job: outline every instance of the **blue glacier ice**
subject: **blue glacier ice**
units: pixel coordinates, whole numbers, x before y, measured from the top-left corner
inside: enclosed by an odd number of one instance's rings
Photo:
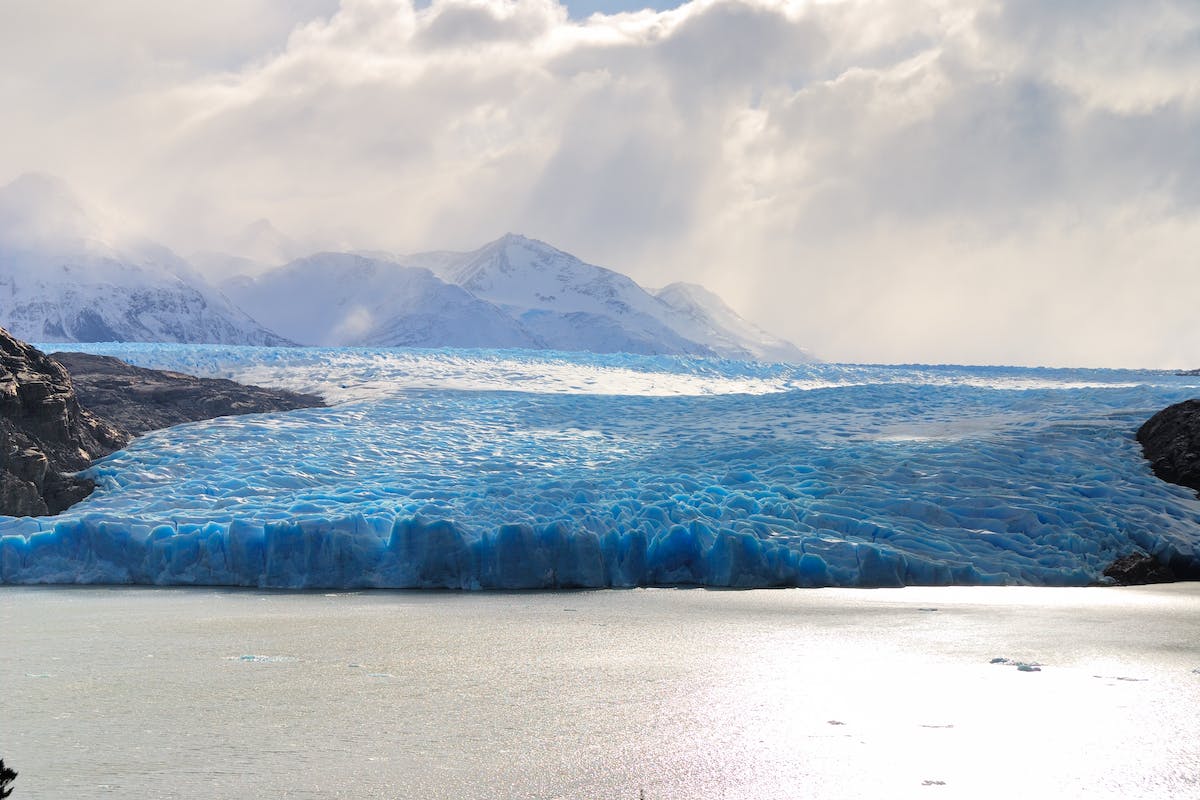
[[[1138,425],[1158,408],[1197,394],[1198,380],[1162,372],[909,366],[771,365],[674,358],[532,352],[253,348],[145,344],[79,345],[141,365],[320,392],[334,404],[330,408],[212,420],[148,434],[88,470],[100,486],[90,498],[57,518],[0,518],[0,581],[7,583],[141,583],[303,588],[534,588],[684,585],[733,587],[946,584],[1076,585],[1094,582],[1117,556],[1138,550],[1194,568],[1200,564],[1200,505],[1191,492],[1153,477],[1133,437]]]

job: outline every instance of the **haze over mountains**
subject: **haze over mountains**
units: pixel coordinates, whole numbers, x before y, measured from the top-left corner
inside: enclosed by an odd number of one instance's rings
[[[260,325],[236,307],[188,263],[163,246],[145,240],[117,241],[97,215],[84,207],[63,181],[46,175],[25,175],[0,189],[0,324],[21,340],[44,342],[100,341],[149,341],[275,345],[290,343]]]
[[[468,253],[436,252],[403,256],[375,253],[329,252],[298,256],[304,248],[260,219],[232,241],[233,254],[214,250],[184,260],[162,245],[143,240],[117,242],[95,212],[85,208],[63,181],[44,175],[27,175],[0,189],[0,324],[22,339],[41,342],[148,341],[261,345],[380,346],[514,348],[685,355],[750,360],[801,362],[814,360],[810,354],[755,327],[702,287],[678,282],[654,294],[618,272],[584,262],[543,242],[510,234]]]

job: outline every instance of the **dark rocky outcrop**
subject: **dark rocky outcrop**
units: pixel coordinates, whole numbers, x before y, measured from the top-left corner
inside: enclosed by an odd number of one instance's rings
[[[1170,565],[1162,563],[1150,555],[1143,553],[1132,553],[1117,559],[1104,570],[1103,574],[1119,585],[1139,585],[1172,582],[1186,578],[1187,574],[1181,575]]]
[[[1138,430],[1137,437],[1154,473],[1162,480],[1184,486],[1200,492],[1200,400],[1193,399],[1173,405],[1155,414]]]
[[[1189,488],[1200,493],[1200,399],[1193,399],[1172,405],[1155,414],[1138,429],[1137,438],[1154,474],[1162,480]],[[1145,554],[1132,554],[1120,558],[1107,568],[1104,574],[1122,584],[1135,584],[1200,579],[1200,559],[1177,554],[1165,562]]]
[[[81,407],[74,392],[69,374],[62,365],[0,329],[0,513],[12,516],[56,514],[88,495],[95,486],[90,480],[74,477],[73,473],[88,466],[93,459],[123,447],[129,439],[127,434]]]
[[[285,411],[326,405],[318,396],[240,384],[229,380],[200,378],[176,372],[153,370],[132,366],[113,357],[59,351],[50,356],[65,366],[70,375],[80,402],[84,407],[133,435],[188,422],[242,414]]]
[[[0,516],[37,516],[57,514],[89,495],[94,488],[92,480],[75,476],[95,459],[124,447],[132,437],[154,429],[221,416],[296,409],[325,405],[319,397],[238,384],[229,380],[204,379],[178,373],[136,368],[114,358],[75,353],[61,353],[51,357],[15,338],[0,327]]]

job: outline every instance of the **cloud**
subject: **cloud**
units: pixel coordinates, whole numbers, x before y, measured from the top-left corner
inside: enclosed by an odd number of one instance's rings
[[[541,38],[567,21],[566,9],[552,0],[537,2],[494,2],[490,0],[441,4],[420,28],[416,41],[421,45],[436,49],[469,47],[474,48],[497,42],[510,43],[529,43]]]
[[[553,0],[438,0],[419,10],[405,0],[222,3],[165,10],[159,3],[125,1],[114,5],[16,2],[0,32],[0,101],[10,110],[0,177],[36,168],[64,175],[85,193],[100,193],[183,250],[202,247],[260,217],[323,245],[416,249],[475,246],[507,230],[525,232],[654,285],[682,279],[706,282],[751,317],[831,359],[1162,365],[1200,363],[1200,340],[1183,321],[1200,280],[1194,257],[1200,230],[1200,8],[1190,2],[881,1],[698,0],[675,9],[573,19]]]

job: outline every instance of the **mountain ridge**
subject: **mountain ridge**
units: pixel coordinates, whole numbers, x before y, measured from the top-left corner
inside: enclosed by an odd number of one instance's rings
[[[0,188],[0,324],[27,341],[62,343],[77,341],[155,341],[251,345],[388,346],[540,349],[782,361],[813,361],[811,354],[750,324],[704,287],[675,284],[655,294],[619,271],[590,263],[542,241],[511,232],[470,252],[434,251],[403,256],[377,252],[318,252],[270,265],[299,251],[300,245],[261,218],[230,239],[238,252],[200,251],[191,262],[148,238],[116,238],[112,227],[56,177],[32,173]]]
[[[261,326],[221,295],[193,266],[162,245],[139,237],[119,240],[66,183],[49,175],[24,175],[0,189],[0,323],[19,339],[38,342],[109,341],[165,341],[230,344],[278,345],[291,343]]]

